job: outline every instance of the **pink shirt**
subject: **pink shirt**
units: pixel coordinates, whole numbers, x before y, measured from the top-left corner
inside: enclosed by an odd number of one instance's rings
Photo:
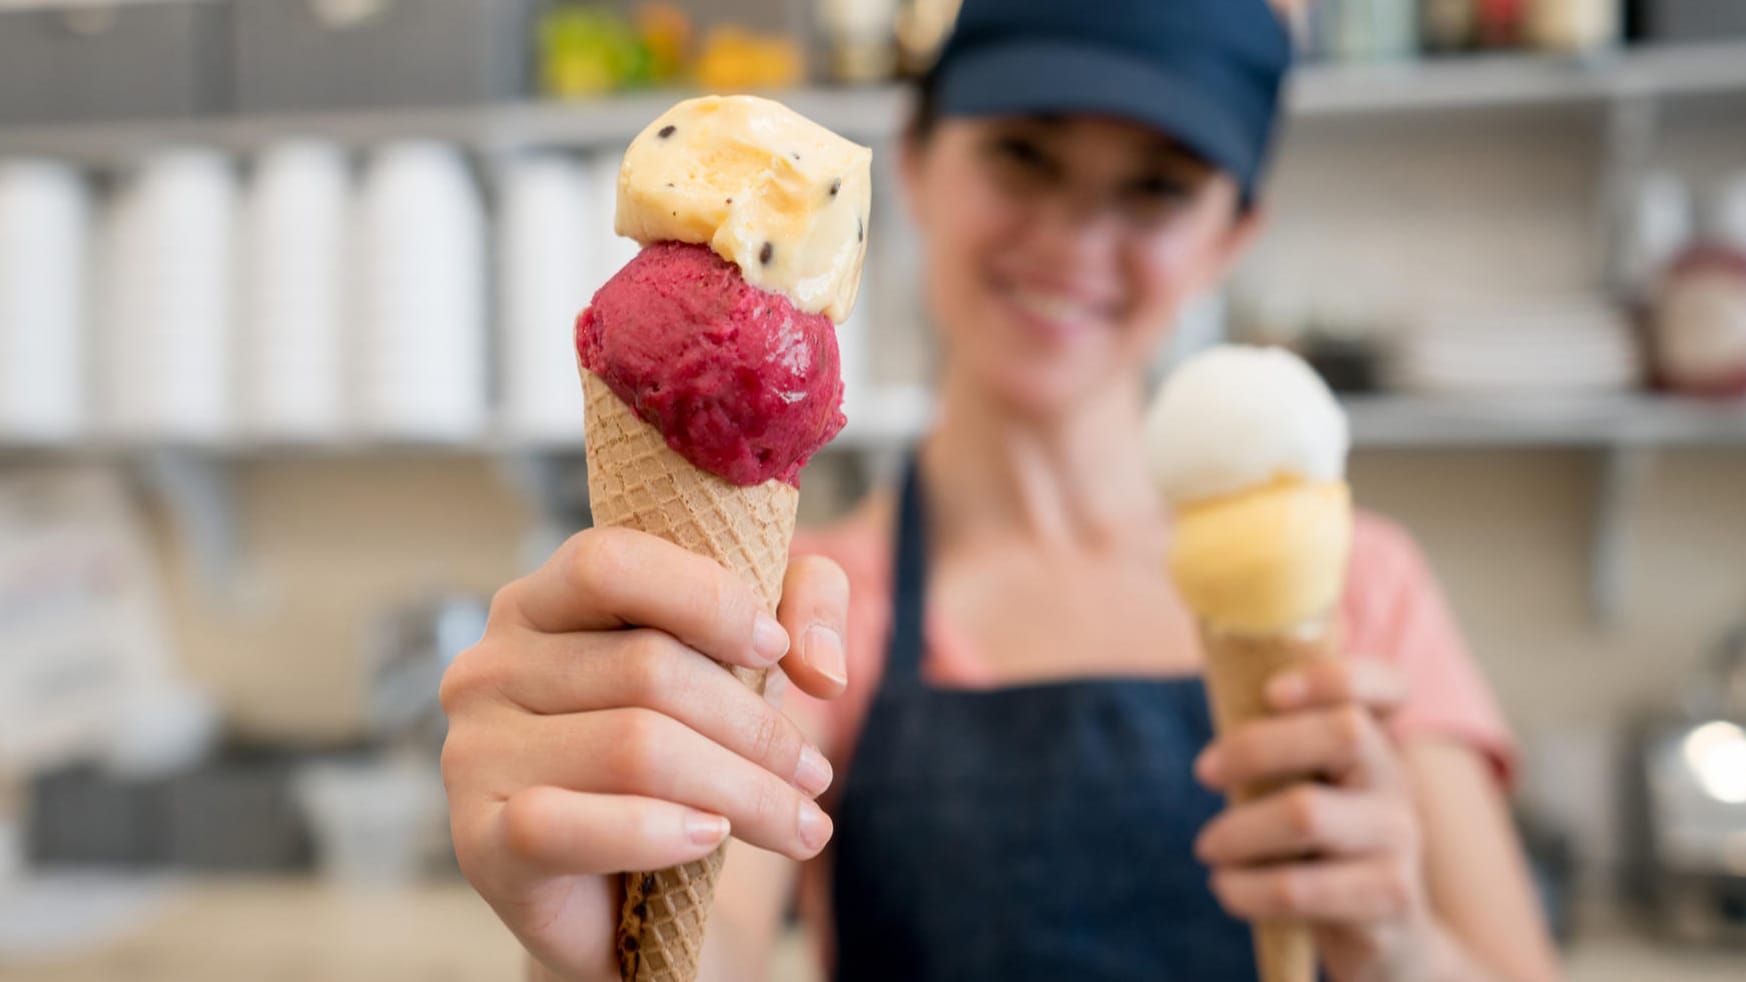
[[[1476,667],[1417,546],[1400,526],[1361,512],[1355,524],[1353,550],[1341,614],[1348,652],[1395,661],[1409,681],[1410,693],[1404,707],[1390,719],[1397,740],[1432,737],[1456,740],[1483,755],[1506,784],[1515,770],[1515,748],[1491,691]],[[814,728],[837,770],[834,788],[841,788],[851,754],[883,672],[892,613],[892,556],[890,533],[871,522],[856,522],[797,536],[794,553],[827,555],[843,567],[852,586],[846,641],[849,684],[843,697],[824,703],[791,689],[784,700],[790,712]],[[992,668],[952,626],[931,610],[924,618],[927,647],[922,670],[932,685],[949,688],[988,688],[1000,684]]]

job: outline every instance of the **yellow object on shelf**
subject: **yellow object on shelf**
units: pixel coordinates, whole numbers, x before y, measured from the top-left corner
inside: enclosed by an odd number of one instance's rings
[[[640,4],[636,14],[637,29],[648,53],[650,80],[656,83],[670,82],[683,76],[688,70],[692,53],[693,29],[690,17],[679,7],[670,3],[659,2]]]
[[[599,95],[622,88],[647,84],[650,80],[650,51],[628,20],[616,11],[598,5],[564,4],[544,12],[538,26],[540,82],[543,95],[559,98],[581,98]]]
[[[805,79],[805,57],[797,41],[787,36],[774,34],[756,34],[735,26],[722,26],[711,31],[705,39],[695,72],[698,84],[707,91],[724,93],[752,89],[788,88],[799,84]]]

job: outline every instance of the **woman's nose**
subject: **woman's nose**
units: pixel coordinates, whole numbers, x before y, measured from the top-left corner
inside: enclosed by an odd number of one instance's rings
[[[1086,268],[1113,259],[1123,227],[1118,206],[1103,196],[1092,192],[1063,190],[1039,197],[1034,203],[1035,219],[1031,224],[1033,243],[1053,268],[1078,273]]]

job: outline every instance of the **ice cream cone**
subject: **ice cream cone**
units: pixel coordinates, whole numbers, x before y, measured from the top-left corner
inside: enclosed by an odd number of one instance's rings
[[[1336,646],[1335,631],[1319,622],[1301,630],[1266,636],[1247,636],[1228,633],[1203,623],[1200,630],[1204,659],[1204,673],[1215,727],[1220,734],[1269,713],[1264,698],[1266,683],[1280,672],[1333,652]],[[1253,933],[1260,982],[1315,982],[1316,958],[1310,927],[1299,922],[1255,922]],[[1229,798],[1239,805],[1285,787],[1288,782],[1267,782],[1235,788]]]
[[[584,369],[581,373],[586,402],[586,442],[590,503],[595,525],[635,528],[712,558],[753,586],[773,611],[779,597],[795,523],[798,490],[777,479],[753,486],[737,486],[697,467],[669,448],[659,430],[640,419],[601,379]],[[661,871],[625,873],[618,946],[622,975],[626,982],[692,982],[697,974],[707,916],[726,845],[701,860]],[[728,667],[747,686],[762,693],[764,672]]]

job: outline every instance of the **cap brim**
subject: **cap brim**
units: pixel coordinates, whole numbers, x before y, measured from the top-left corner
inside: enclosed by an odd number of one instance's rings
[[[1151,62],[1123,57],[1104,47],[1090,47],[1053,39],[987,43],[955,54],[938,79],[938,106],[944,115],[996,115],[1050,113],[1093,113],[1127,119],[1153,127],[1237,179],[1247,198],[1260,163],[1243,127],[1221,100],[1187,77],[1175,75]]]

